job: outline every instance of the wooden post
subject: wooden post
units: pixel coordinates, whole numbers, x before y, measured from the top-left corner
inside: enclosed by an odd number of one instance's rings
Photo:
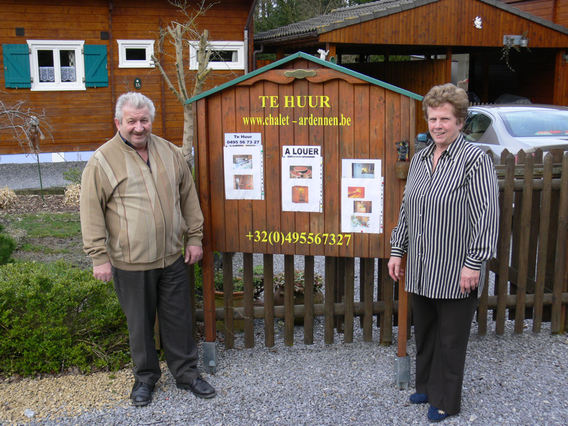
[[[364,274],[360,275],[363,282],[364,301],[363,328],[363,340],[367,342],[372,341],[373,302],[374,266],[374,259],[366,258],[362,261],[366,264]]]
[[[525,314],[527,278],[529,260],[528,256],[530,247],[529,247],[531,228],[531,218],[533,187],[533,158],[529,155],[526,159],[522,203],[521,207],[520,234],[518,257],[518,268],[517,291],[514,332],[518,334],[523,333]]]
[[[353,322],[354,314],[353,306],[354,298],[354,265],[355,259],[351,257],[352,258],[346,258],[345,263],[345,291],[344,304],[345,308],[344,321],[344,343],[353,343],[353,330],[354,326]]]
[[[202,266],[203,278],[203,304],[205,328],[205,340],[208,342],[214,342],[216,339],[215,305],[214,296],[214,277],[213,252],[209,249],[205,248],[203,252]]]
[[[501,160],[505,159],[506,167],[506,172],[504,181],[503,202],[501,209],[500,229],[498,247],[499,269],[498,275],[499,279],[497,283],[498,289],[498,297],[496,317],[496,335],[504,335],[505,322],[507,289],[509,278],[509,266],[510,244],[513,207],[514,183],[514,174],[515,170],[514,157],[507,153]]]
[[[313,330],[314,308],[314,285],[315,273],[314,256],[308,256],[310,255],[304,257],[304,305],[305,309],[304,314],[304,344],[313,344]]]
[[[336,259],[335,257],[325,257],[325,283],[324,306],[324,340],[325,344],[332,344],[334,340],[334,295],[335,281]]]
[[[452,80],[452,51],[451,47],[447,47],[446,51],[445,72],[446,82],[451,82]]]
[[[268,348],[274,346],[274,323],[273,280],[273,255],[269,254],[263,254],[264,282],[264,314],[265,344]]]
[[[244,333],[245,347],[250,348],[254,347],[254,331],[253,308],[253,253],[243,253],[243,270],[244,292]]]
[[[396,384],[399,389],[404,389],[408,388],[410,380],[410,360],[407,354],[407,345],[409,317],[408,312],[408,295],[405,289],[404,276],[399,281],[398,315],[398,345],[397,356],[395,365],[396,373]],[[406,256],[404,256],[401,263],[401,267],[405,269],[406,263]]]
[[[408,294],[405,290],[404,276],[398,281],[399,285],[398,316],[398,346],[397,357],[403,357],[407,356],[408,320]],[[406,266],[406,255],[402,261],[402,266]]]
[[[549,223],[551,201],[552,183],[552,156],[548,153],[544,159],[543,187],[541,193],[541,209],[539,230],[538,259],[533,316],[533,332],[536,333],[540,332],[543,313],[543,309],[544,287],[546,275],[546,266],[548,253]]]
[[[234,313],[233,309],[234,303],[233,295],[234,291],[233,276],[233,253],[223,253],[223,294],[224,318],[223,325],[224,323],[224,334],[225,348],[230,349],[234,347]]]
[[[294,255],[285,255],[284,258],[285,287],[284,292],[285,325],[285,345],[292,346],[294,341],[294,283],[295,279],[294,260]]]
[[[386,345],[390,345],[392,341],[393,311],[393,294],[394,292],[393,283],[388,274],[388,259],[379,259],[380,268],[379,279],[381,280],[378,286],[383,290],[381,291],[382,299],[385,304],[385,310],[380,316],[380,343]]]
[[[328,50],[327,60],[339,64],[340,62],[338,58],[337,59],[337,55],[336,44],[326,43],[326,50]]]
[[[565,288],[567,283],[564,276],[566,266],[565,261],[567,253],[566,244],[568,221],[568,153],[565,153],[563,158],[562,167],[562,173],[560,195],[560,204],[558,222],[555,269],[554,270],[553,299],[551,323],[551,333],[559,333],[563,331],[565,324],[566,307],[562,305],[562,292]]]

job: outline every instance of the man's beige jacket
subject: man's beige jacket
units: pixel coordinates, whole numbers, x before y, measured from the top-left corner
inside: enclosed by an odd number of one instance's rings
[[[166,267],[173,263],[181,254],[185,236],[189,245],[201,246],[203,218],[191,172],[178,147],[152,134],[148,142],[149,166],[132,147],[128,146],[118,134],[98,149],[87,163],[82,176],[80,204],[81,227],[85,252],[92,258],[94,267],[110,261],[114,267],[125,270],[146,270]]]

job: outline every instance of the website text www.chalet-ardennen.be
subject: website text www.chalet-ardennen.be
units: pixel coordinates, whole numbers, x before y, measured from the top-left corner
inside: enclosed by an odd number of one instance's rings
[[[351,117],[347,117],[342,114],[339,116],[314,116],[312,113],[307,116],[291,118],[289,115],[277,114],[279,115],[258,116],[242,117],[243,123],[245,125],[277,126],[297,125],[304,126],[351,126],[352,122]]]

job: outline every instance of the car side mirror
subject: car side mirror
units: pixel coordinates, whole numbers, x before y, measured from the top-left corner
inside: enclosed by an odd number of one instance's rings
[[[416,153],[423,149],[430,143],[431,139],[429,133],[420,133],[416,135],[415,144],[415,153]]]

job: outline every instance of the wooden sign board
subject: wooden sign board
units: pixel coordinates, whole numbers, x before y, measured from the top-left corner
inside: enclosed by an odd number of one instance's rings
[[[390,233],[397,221],[404,184],[394,173],[397,157],[396,142],[411,141],[415,138],[415,115],[420,96],[300,52],[191,99],[196,113],[195,139],[200,200],[205,218],[205,243],[213,250],[224,252],[315,255],[388,258]],[[383,199],[356,203],[342,195],[342,160],[353,160],[358,163],[378,164],[383,184]],[[317,154],[321,156],[321,211],[292,211],[283,203],[282,188],[288,191],[288,171],[282,171],[284,147],[297,147],[316,159],[290,166],[290,179],[295,183],[290,203],[307,203],[319,195],[315,189],[302,184],[301,178],[317,176]],[[382,233],[343,232],[341,221],[342,209],[352,208],[360,217],[360,225],[365,226],[364,218],[372,213],[371,205],[381,207]],[[235,200],[234,194],[247,194],[257,181],[240,172],[226,178],[227,170],[237,164],[241,167],[257,170],[261,174],[262,194]],[[227,141],[249,136],[261,140],[261,151],[227,150]],[[227,152],[234,152],[233,160],[227,160]],[[253,161],[256,155],[261,155],[260,161]],[[233,199],[226,198],[228,188]]]

